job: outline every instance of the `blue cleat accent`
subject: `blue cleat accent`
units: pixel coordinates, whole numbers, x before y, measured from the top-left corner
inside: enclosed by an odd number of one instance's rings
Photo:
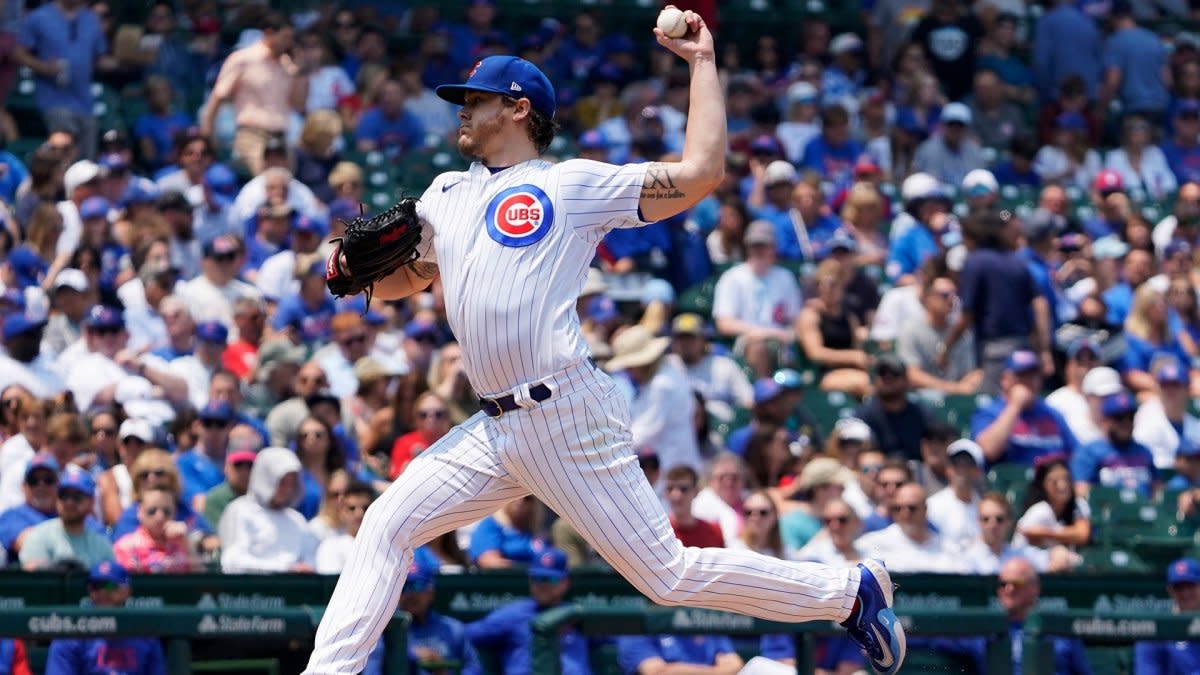
[[[903,628],[892,609],[893,599],[893,584],[882,561],[871,559],[857,565],[862,575],[857,597],[858,611],[841,624],[847,628],[849,635],[866,653],[876,671],[882,675],[892,675],[898,671],[906,656],[906,638]]]

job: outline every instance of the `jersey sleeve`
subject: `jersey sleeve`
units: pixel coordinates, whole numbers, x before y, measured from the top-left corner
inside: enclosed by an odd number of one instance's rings
[[[470,560],[474,563],[484,552],[502,549],[503,540],[502,531],[493,518],[489,517],[480,522],[472,534],[468,551]]]
[[[636,227],[648,224],[640,217],[639,204],[647,164],[614,165],[596,161],[575,159],[564,162],[559,167],[557,204],[566,224],[579,236],[590,242],[597,241],[614,228]]]

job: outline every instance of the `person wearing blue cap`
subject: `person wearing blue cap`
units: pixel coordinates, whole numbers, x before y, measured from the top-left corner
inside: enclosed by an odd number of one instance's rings
[[[979,444],[989,465],[1002,462],[1031,466],[1038,457],[1058,453],[1071,454],[1079,444],[1061,413],[1046,404],[1040,393],[1042,385],[1041,361],[1033,351],[1018,350],[1008,355],[1001,381],[1002,395],[975,411],[970,422],[971,438]]]
[[[297,268],[299,257],[315,254],[325,238],[330,235],[329,228],[330,220],[326,217],[307,214],[297,214],[292,221],[288,245],[278,252],[265,259],[259,268],[254,283],[267,299],[277,303],[284,297],[299,291],[301,285],[299,281],[310,267]],[[318,260],[323,263],[322,257]],[[356,210],[353,215],[358,215]]]
[[[183,500],[190,503],[195,495],[207,491],[224,481],[223,464],[228,447],[229,433],[235,421],[235,413],[228,403],[214,400],[199,410],[194,426],[197,440],[194,447],[178,456],[176,460],[180,475]]]
[[[241,270],[241,276],[253,284],[256,280],[259,269],[265,260],[285,249],[288,244],[289,235],[295,224],[296,212],[289,203],[284,202],[273,204],[263,203],[245,225],[247,233],[254,233],[248,237],[245,243],[246,252]]]
[[[166,398],[177,403],[187,399],[187,383],[183,378],[171,372],[161,360],[146,354],[136,355],[126,350],[128,338],[123,311],[117,308],[104,305],[94,305],[81,322],[83,329],[83,344],[88,351],[69,362],[69,370],[61,357],[58,364],[67,370],[66,381],[67,389],[71,391],[80,410],[86,410],[96,403],[113,402],[117,383],[129,375],[138,375],[161,387]]]
[[[218,321],[208,320],[195,324],[193,348],[192,353],[178,356],[168,363],[172,372],[183,378],[187,385],[189,402],[198,410],[208,404],[209,385],[213,374],[222,369],[222,357],[229,340],[229,332],[225,325]]]
[[[58,480],[56,505],[58,517],[47,520],[29,529],[24,538],[19,555],[22,568],[27,570],[46,569],[61,565],[82,565],[86,568],[105,560],[113,560],[113,551],[110,539],[88,527],[87,520],[92,513],[95,493],[95,481],[88,471],[72,464],[63,469]]]
[[[293,261],[290,283],[295,283],[297,287],[280,297],[271,324],[274,331],[284,334],[296,344],[319,345],[329,343],[333,336],[332,321],[338,310],[336,303],[324,288],[324,258],[316,253],[301,253],[292,255]],[[278,255],[287,255],[286,251]]]
[[[424,146],[424,129],[419,119],[404,107],[407,96],[403,83],[398,79],[389,77],[381,87],[377,104],[364,112],[355,131],[356,149],[361,152],[382,151],[389,156],[398,156],[404,152],[418,149]]]
[[[1134,643],[1133,658],[1133,672],[1139,675],[1188,675],[1200,672],[1200,640],[1168,642],[1142,641]],[[1190,556],[1172,562],[1166,569],[1167,594],[1171,597],[1173,614],[1194,615],[1200,612],[1200,561]]]
[[[129,637],[100,637],[60,639],[51,642],[44,673],[48,675],[166,675],[167,668],[163,649],[159,638]],[[102,561],[92,566],[87,576],[88,605],[100,608],[119,608],[125,605],[131,594],[131,580],[127,569],[112,561]]]
[[[618,663],[623,673],[683,672],[722,675],[738,673],[745,664],[728,636],[713,634],[694,635],[690,634],[676,635],[658,634],[651,635],[619,636],[616,642]]]
[[[77,638],[57,639],[50,642],[44,672],[49,675],[165,675],[167,671],[163,649],[159,638],[125,637],[121,638]],[[86,579],[88,596],[81,603],[84,607],[119,608],[125,605],[131,594],[131,580],[127,570],[115,562],[103,561],[89,569]],[[28,672],[13,669],[12,673]]]
[[[8,556],[8,560],[17,560],[24,539],[23,534],[30,528],[57,516],[56,490],[58,483],[59,466],[52,454],[40,453],[33,457],[25,467],[23,488],[25,502],[0,513],[0,542]]]
[[[1138,407],[1137,401],[1131,393],[1123,391],[1104,398],[1102,404],[1102,418],[1101,427],[1105,437],[1077,448],[1071,457],[1070,468],[1075,481],[1075,492],[1085,499],[1092,485],[1102,485],[1106,487],[1137,490],[1148,498],[1157,492],[1161,482],[1151,452],[1133,438],[1134,417]]]
[[[440,672],[435,668],[423,669],[420,664],[447,663],[452,662],[458,665],[458,672],[464,675],[479,675],[481,669],[476,650],[467,635],[465,625],[432,609],[436,593],[437,566],[430,561],[414,559],[401,592],[399,608],[412,617],[408,638],[410,656],[418,665],[418,675],[430,675],[429,671]]]
[[[43,355],[40,347],[47,324],[46,320],[30,318],[24,311],[16,311],[3,318],[0,333],[3,337],[4,353],[0,355],[0,386],[18,384],[38,398],[47,398],[55,396],[65,388],[65,384],[56,369],[50,367],[52,360],[49,355]]]
[[[896,672],[906,655],[903,629],[891,609],[893,584],[881,560],[868,560],[846,569],[774,559],[754,552],[712,548],[684,550],[634,458],[630,409],[613,379],[592,364],[574,307],[600,239],[617,227],[631,228],[677,216],[711,192],[723,178],[728,133],[712,35],[698,14],[684,11],[685,35],[671,39],[655,28],[657,43],[687,62],[691,79],[686,140],[680,160],[618,166],[580,160],[551,163],[538,159],[553,139],[557,99],[549,79],[534,65],[513,56],[486,57],[470,70],[466,82],[438,87],[436,94],[461,105],[458,150],[478,160],[466,171],[440,173],[423,194],[417,207],[425,231],[413,261],[378,282],[373,290],[382,299],[400,299],[424,290],[440,274],[451,326],[462,347],[464,371],[481,398],[481,411],[418,455],[368,513],[351,557],[322,618],[308,672],[357,672],[395,607],[407,571],[403,564],[415,547],[475,519],[496,505],[535,493],[568,519],[622,575],[658,604],[702,606],[778,621],[838,620],[885,675]],[[340,246],[331,251],[326,280],[337,289],[355,263]],[[649,366],[666,349],[651,340],[630,340],[627,361]],[[674,432],[697,454],[690,413]],[[670,412],[691,411],[696,403],[685,385],[686,404]],[[659,405],[676,400],[674,391],[659,391]],[[747,585],[756,589],[753,599],[735,591]],[[715,578],[703,571],[714,567],[725,571]],[[545,434],[564,425],[575,432]],[[654,447],[670,465],[662,445]]]
[[[528,567],[530,597],[520,599],[498,608],[482,618],[466,625],[466,635],[477,650],[494,650],[499,652],[505,675],[527,675],[531,673],[532,645],[531,622],[537,614],[561,605],[569,589],[568,560],[566,553],[554,547],[543,547],[538,551]],[[578,675],[589,673],[589,639],[569,626],[559,634],[562,672]]]
[[[1190,372],[1185,363],[1173,357],[1156,359],[1150,370],[1156,384],[1156,396],[1149,397],[1140,405],[1134,420],[1133,438],[1149,449],[1155,459],[1155,466],[1160,469],[1169,469],[1176,465],[1178,455],[1187,447],[1200,448],[1200,419],[1189,412],[1190,402]]]

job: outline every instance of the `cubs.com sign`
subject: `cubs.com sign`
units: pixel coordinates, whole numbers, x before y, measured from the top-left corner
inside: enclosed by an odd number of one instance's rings
[[[527,183],[504,190],[493,197],[489,203],[485,215],[486,228],[492,239],[503,245],[513,247],[524,247],[537,243],[548,233],[553,223],[554,214],[552,202],[541,188]]]

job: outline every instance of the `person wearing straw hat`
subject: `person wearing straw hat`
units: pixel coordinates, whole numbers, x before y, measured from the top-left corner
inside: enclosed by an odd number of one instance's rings
[[[670,467],[685,465],[699,471],[703,466],[693,429],[693,418],[696,404],[686,374],[674,360],[663,359],[670,344],[670,338],[654,336],[642,326],[631,326],[618,334],[613,342],[613,356],[604,366],[610,373],[623,373],[636,390],[630,406],[634,414],[630,429],[635,447],[653,447],[658,452],[662,466]]]

